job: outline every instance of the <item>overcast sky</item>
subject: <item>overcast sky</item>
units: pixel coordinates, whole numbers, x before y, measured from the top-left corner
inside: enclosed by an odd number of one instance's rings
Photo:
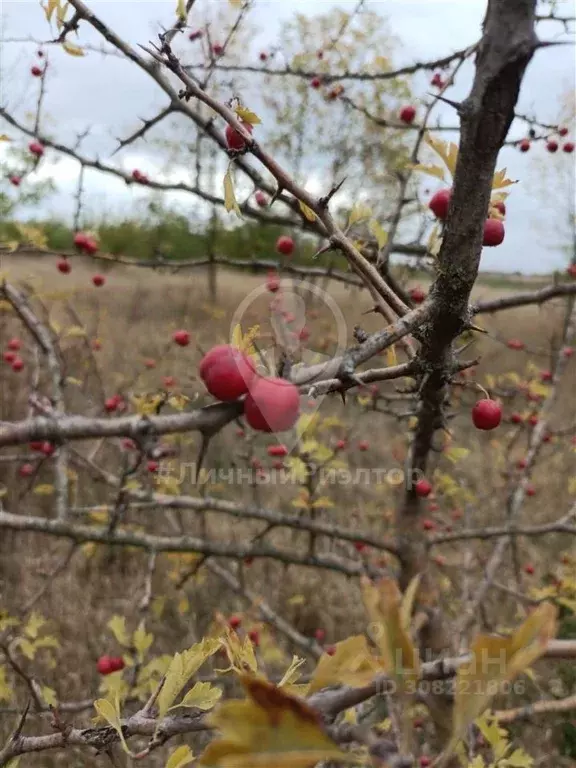
[[[135,128],[135,116],[151,116],[166,100],[158,88],[132,64],[94,53],[78,59],[51,47],[44,128],[52,135],[66,141],[89,126],[91,135],[84,145],[84,154],[99,154],[104,161],[115,146],[114,138]],[[520,181],[513,189],[508,205],[506,240],[500,248],[484,250],[481,268],[543,273],[564,265],[566,258],[556,246],[568,235],[565,223],[574,186],[566,188],[565,178],[574,178],[574,155],[548,155],[541,144],[526,156],[511,148],[503,149],[498,167],[506,166],[511,177]],[[477,41],[486,3],[481,0],[366,0],[365,6],[387,17],[402,46],[392,61],[396,65],[433,59]],[[541,50],[528,70],[517,111],[536,115],[542,122],[557,123],[565,94],[576,87],[574,50],[570,45]],[[158,22],[168,26],[174,18],[175,0],[154,1],[88,0],[90,7],[132,45],[149,42],[158,29]],[[27,73],[34,60],[34,44],[7,42],[2,45],[0,64],[2,73],[0,102],[21,120],[30,123],[39,83]],[[322,0],[257,0],[253,14],[261,31],[245,59],[257,63],[257,51],[275,45],[280,25],[296,12],[312,15],[324,12],[333,6],[352,11],[357,2]],[[2,40],[28,38],[49,39],[48,26],[37,0],[2,0]],[[146,196],[146,191],[130,189],[110,176],[88,173],[87,186],[92,211],[131,212]],[[49,153],[42,165],[40,176],[55,176],[59,192],[40,207],[36,214],[54,214],[71,221],[72,198],[79,168],[74,161],[60,159],[55,167],[56,153]],[[178,168],[154,167],[153,149],[141,142],[110,160],[126,169],[143,166],[166,180],[178,179]],[[470,87],[474,67],[465,67],[450,94],[455,99],[464,98]],[[560,25],[546,23],[539,28],[542,39],[561,39]],[[84,25],[79,43],[99,44],[101,39]],[[429,75],[415,79],[414,90],[425,98]],[[198,0],[212,14],[229,0]],[[523,137],[526,125],[514,123],[511,138]],[[541,194],[541,166],[546,165],[547,196]],[[573,14],[573,2],[560,3],[566,14]],[[15,137],[15,131],[0,124],[0,130]],[[173,201],[191,201],[175,195]],[[6,152],[7,144],[0,144],[0,152]],[[455,122],[449,112],[445,122]]]

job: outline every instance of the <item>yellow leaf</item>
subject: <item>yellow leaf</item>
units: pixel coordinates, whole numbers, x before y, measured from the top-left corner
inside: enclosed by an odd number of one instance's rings
[[[299,206],[301,211],[307,220],[312,221],[316,221],[316,215],[312,209],[300,200],[299,201]]]
[[[85,56],[85,51],[80,47],[73,44],[69,42],[65,41],[62,45],[63,50],[69,54],[69,55],[77,57],[81,57]]]
[[[453,463],[455,464],[461,460],[467,458],[470,453],[469,449],[463,447],[453,446],[444,451],[444,456]]]
[[[494,174],[493,180],[492,189],[501,189],[514,184],[518,182],[510,179],[506,177],[507,169],[505,168]]]
[[[123,646],[128,648],[131,644],[131,640],[126,627],[126,621],[125,617],[118,615],[114,615],[107,624],[107,626],[112,632],[118,643]]]
[[[46,620],[36,612],[34,611],[29,618],[27,623],[24,629],[25,634],[32,639],[37,639],[40,628],[46,624]]]
[[[248,123],[252,125],[260,124],[261,120],[256,114],[247,108],[242,106],[237,106],[234,111],[243,122]]]
[[[184,768],[184,766],[188,765],[194,760],[194,756],[188,745],[182,745],[175,750],[170,756],[164,768]]]
[[[153,634],[146,632],[144,620],[142,620],[132,636],[132,644],[138,654],[138,659],[141,664],[146,653],[150,647],[154,639]]]
[[[68,376],[70,377],[66,377],[65,382],[72,385],[77,386],[82,386],[83,384],[82,380],[72,377]]]
[[[80,326],[73,326],[68,329],[64,332],[64,337],[86,337],[86,330]]]
[[[380,651],[385,671],[395,678],[399,692],[403,691],[407,685],[415,685],[420,667],[418,652],[403,624],[401,607],[402,597],[397,584],[393,579],[386,578],[374,585],[367,577],[362,579],[362,589],[364,604],[372,624],[370,635]]]
[[[174,702],[176,698],[192,677],[207,659],[217,651],[220,645],[218,640],[205,639],[183,652],[175,654],[166,673],[164,684],[158,696],[158,706],[159,720],[163,717]]]
[[[417,171],[437,178],[441,180],[445,180],[445,170],[438,166],[427,164],[411,164],[407,167],[414,171]]]
[[[368,684],[375,676],[380,669],[380,665],[370,652],[366,637],[361,635],[348,638],[335,646],[335,653],[331,656],[325,653],[321,657],[311,680],[309,692],[312,693],[328,686],[339,684],[348,685],[354,687],[361,687]]]
[[[50,23],[52,15],[54,11],[59,5],[60,0],[47,0],[47,4],[44,7],[45,14],[48,22]]]
[[[177,0],[177,8],[176,12],[177,16],[180,20],[185,21],[187,17],[186,4],[185,0]]]
[[[0,312],[7,312],[12,311],[12,305],[7,301],[2,300],[1,302],[0,300]]]
[[[420,575],[416,575],[410,582],[402,598],[400,609],[401,624],[405,631],[409,632],[411,624],[411,619],[416,596],[420,583]]]
[[[372,211],[370,207],[362,203],[356,203],[353,207],[350,213],[348,223],[348,228],[359,221],[367,219],[371,217]]]
[[[56,707],[58,701],[56,691],[48,686],[42,686],[41,691],[42,697],[47,705],[51,707]]]
[[[376,219],[370,219],[368,227],[370,232],[376,239],[378,244],[378,248],[381,249],[385,246],[388,240],[388,234],[384,230]]]
[[[315,500],[312,504],[312,508],[316,509],[320,508],[321,509],[325,509],[332,508],[335,506],[333,502],[330,498],[324,496]]]
[[[306,662],[306,659],[298,657],[294,655],[291,663],[282,678],[278,684],[280,688],[293,685],[300,678],[301,674],[299,670]]]
[[[112,727],[116,730],[121,740],[124,749],[127,754],[131,754],[124,737],[120,717],[120,707],[118,697],[115,697],[114,704],[105,699],[99,699],[94,702],[94,706],[99,716],[105,720]]]
[[[300,594],[296,594],[291,597],[287,600],[287,604],[292,606],[297,605],[302,605],[306,603],[306,599],[304,595]]]
[[[10,137],[8,135],[4,134],[0,134],[0,141],[5,142],[7,142],[11,141]]]
[[[168,404],[176,410],[183,411],[186,407],[190,401],[190,398],[182,394],[175,394],[170,397],[167,401]]]
[[[258,668],[258,663],[255,654],[253,645],[249,637],[245,637],[243,641],[237,633],[227,628],[225,637],[223,638],[222,643],[227,654],[232,669],[240,673],[249,672],[256,673]]]
[[[386,349],[386,363],[388,367],[396,366],[398,362],[394,344]]]
[[[242,675],[241,680],[247,692],[247,699],[226,701],[208,717],[210,725],[220,730],[222,739],[213,741],[200,757],[200,765],[212,768],[287,768],[311,768],[322,761],[358,762],[351,754],[342,752],[338,745],[325,733],[315,712],[299,699],[289,696],[281,689],[265,681]]]
[[[229,166],[224,178],[224,188],[225,208],[227,212],[234,211],[238,217],[242,218],[240,210],[236,200],[233,183],[231,172],[231,166]]]
[[[15,757],[8,761],[7,765],[6,763],[6,768],[19,768],[20,764],[20,757],[18,756],[19,757]]]
[[[456,144],[445,142],[430,135],[426,135],[426,142],[439,156],[443,161],[453,177],[455,171],[458,153],[458,148]]]
[[[36,495],[46,496],[51,495],[55,490],[53,485],[49,484],[41,484],[33,487],[33,493]]]
[[[488,706],[490,701],[499,693],[501,686],[529,668],[545,651],[548,641],[555,636],[557,625],[557,608],[549,603],[543,603],[534,610],[517,630],[509,637],[479,635],[474,641],[471,647],[471,660],[459,668],[455,683],[453,737],[442,758],[445,764],[470,725]]]
[[[0,701],[10,702],[13,697],[13,692],[8,683],[6,674],[6,670],[4,666],[0,665]]]
[[[242,6],[242,4],[243,0],[229,0],[229,4],[234,8],[236,9],[240,9]]]
[[[196,708],[205,711],[211,710],[222,696],[222,690],[213,686],[207,682],[197,682],[186,694],[183,700],[179,703],[169,708],[172,709],[179,707],[185,707]]]

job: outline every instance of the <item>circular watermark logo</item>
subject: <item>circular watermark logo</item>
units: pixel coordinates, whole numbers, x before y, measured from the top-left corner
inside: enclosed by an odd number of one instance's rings
[[[323,392],[314,392],[314,384],[335,377],[339,364],[339,358],[346,348],[347,336],[347,326],[343,313],[334,298],[325,290],[310,281],[274,278],[273,290],[265,283],[253,290],[241,301],[231,320],[230,338],[234,339],[240,327],[243,337],[252,339],[256,352],[256,362],[259,373],[270,376],[282,376],[292,379],[301,389],[300,405],[302,414],[312,416],[320,407],[325,396]],[[298,444],[299,436],[296,430],[279,432],[275,437],[293,453]],[[314,395],[313,400],[308,394],[312,391]]]

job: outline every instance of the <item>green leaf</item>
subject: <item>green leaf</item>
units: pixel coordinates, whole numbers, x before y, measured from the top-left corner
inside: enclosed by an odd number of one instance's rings
[[[42,697],[47,705],[52,707],[56,707],[58,701],[56,691],[48,686],[42,686],[41,691]]]
[[[384,230],[376,219],[371,219],[369,222],[369,230],[372,235],[376,238],[378,244],[378,248],[381,249],[385,246],[388,240],[388,234]]]
[[[174,703],[177,697],[192,677],[207,659],[217,651],[220,646],[220,641],[205,639],[182,653],[175,654],[166,673],[163,686],[158,697],[158,711],[160,720]]]
[[[129,749],[125,740],[122,728],[120,716],[120,707],[118,697],[116,697],[113,705],[110,701],[103,699],[99,699],[94,702],[94,706],[99,716],[103,718],[107,723],[117,731],[121,740],[125,752],[130,755],[132,754]]]
[[[182,768],[192,762],[195,758],[188,745],[182,745],[173,752],[166,763],[165,768]]]
[[[34,611],[31,615],[24,629],[25,634],[32,639],[36,639],[38,635],[40,628],[46,624],[46,620],[36,612]]]
[[[261,124],[261,119],[253,112],[249,109],[240,105],[235,108],[235,112],[242,121],[251,125]]]
[[[173,709],[179,707],[187,707],[196,708],[205,711],[211,710],[222,696],[222,690],[213,686],[209,683],[205,682],[197,682],[186,694],[183,700],[169,709]]]
[[[33,488],[33,494],[38,495],[45,496],[52,495],[55,489],[53,485],[49,484],[39,484]]]
[[[242,217],[235,195],[231,170],[231,166],[229,165],[224,178],[224,188],[225,208],[227,212],[234,211],[240,219]]]
[[[353,207],[350,213],[348,223],[348,227],[349,227],[358,222],[367,219],[371,217],[372,211],[370,207],[362,203],[356,203]]]
[[[118,615],[114,615],[108,622],[107,626],[112,632],[117,642],[125,647],[131,647],[131,640],[126,627],[126,621],[125,617]]]

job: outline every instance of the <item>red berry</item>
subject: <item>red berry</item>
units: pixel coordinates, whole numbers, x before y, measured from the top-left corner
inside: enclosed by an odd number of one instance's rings
[[[250,630],[248,633],[248,637],[255,647],[258,647],[260,642],[260,638],[258,630],[253,629],[255,630]]]
[[[242,622],[242,621],[241,617],[234,615],[229,618],[228,623],[231,629],[235,630],[239,628]]]
[[[515,424],[519,424],[523,422],[523,420],[522,415],[516,412],[512,413],[510,417],[510,421]]]
[[[317,89],[321,87],[321,79],[318,77],[313,77],[310,82],[311,87],[315,89]]]
[[[41,157],[44,153],[44,147],[41,143],[36,141],[32,141],[28,146],[29,151],[36,156]]]
[[[111,672],[116,672],[121,670],[125,668],[125,663],[122,657],[110,657],[109,661],[111,669]]]
[[[190,41],[194,41],[198,39],[202,38],[203,34],[202,30],[191,31],[188,37]]]
[[[29,477],[34,473],[34,467],[31,463],[26,463],[21,465],[18,471],[19,475],[24,478]]]
[[[427,768],[432,765],[432,759],[426,756],[421,756],[419,759],[419,764],[420,768]]]
[[[268,199],[266,195],[261,191],[257,190],[255,194],[255,200],[258,206],[261,207],[266,207],[268,203]]]
[[[574,143],[572,142],[566,142],[563,146],[563,152],[570,154],[574,151]]]
[[[530,149],[531,144],[530,143],[527,139],[525,139],[520,142],[519,147],[520,151],[524,153],[528,152]]]
[[[261,61],[266,61],[268,57],[268,55],[264,52],[260,52],[259,57]]]
[[[544,370],[540,372],[540,377],[542,382],[548,382],[552,380],[553,376],[551,371],[549,370]]]
[[[21,349],[22,343],[20,339],[16,337],[10,339],[7,345],[7,349],[14,351],[18,351]]]
[[[189,345],[191,338],[190,333],[186,330],[178,330],[173,333],[172,337],[174,342],[178,345],[183,347]]]
[[[514,350],[522,350],[525,348],[525,344],[520,340],[516,339],[512,339],[507,342],[507,347]]]
[[[498,201],[494,203],[492,207],[498,211],[502,216],[505,216],[506,212],[506,206],[504,202],[502,201]]]
[[[70,273],[71,269],[71,265],[69,261],[65,258],[63,258],[57,261],[57,268],[61,273],[66,274]]]
[[[155,460],[149,460],[146,465],[149,472],[154,473],[158,471],[159,467],[159,462]]]
[[[447,218],[450,201],[452,192],[451,189],[442,189],[434,194],[429,203],[429,208],[439,220],[444,220]]]
[[[546,145],[547,150],[551,153],[555,153],[558,149],[558,143],[554,140],[549,140]]]
[[[17,372],[21,371],[24,367],[24,363],[22,359],[20,357],[16,356],[11,365],[13,371]]]
[[[267,432],[288,430],[295,424],[299,416],[300,402],[299,390],[292,383],[280,378],[262,378],[258,377],[251,386],[245,401],[245,416],[248,423],[255,430]]]
[[[288,455],[288,449],[285,445],[281,444],[276,445],[268,446],[267,451],[268,455],[274,457],[282,457]]]
[[[162,377],[162,382],[164,387],[167,388],[171,388],[176,386],[176,381],[175,377],[171,376],[164,376],[166,377]]]
[[[526,564],[524,567],[525,574],[532,575],[535,573],[535,569],[533,565],[531,564]]]
[[[505,230],[503,222],[497,219],[487,219],[484,224],[483,245],[491,247],[500,245],[503,241],[505,236]]]
[[[432,490],[432,487],[429,481],[423,478],[416,482],[414,487],[416,495],[422,498],[429,496]]]
[[[436,512],[439,510],[439,506],[437,503],[433,502],[429,504],[428,508],[431,513]]]
[[[100,351],[102,348],[102,344],[100,340],[96,339],[91,342],[91,348],[95,351]]]
[[[528,422],[530,426],[535,426],[537,425],[539,420],[537,415],[534,414],[529,416],[528,421]]]
[[[534,486],[532,484],[528,484],[526,487],[526,495],[530,497],[532,497],[536,494],[536,490]]]
[[[21,181],[21,177],[17,176],[11,176],[9,180],[12,185],[17,187],[20,185]]]
[[[444,83],[440,74],[441,73],[435,73],[431,81],[431,85],[435,87],[442,88],[444,84]]]
[[[113,666],[111,663],[111,659],[108,655],[104,655],[98,659],[97,664],[97,671],[102,675],[107,675],[113,672]]]
[[[456,509],[452,511],[451,516],[454,521],[456,521],[462,519],[463,515],[463,514],[462,510],[458,509]]]
[[[51,443],[48,441],[44,441],[40,450],[40,452],[44,454],[47,458],[48,457],[54,454],[55,450],[55,446]]]
[[[426,297],[426,293],[419,287],[415,287],[410,290],[410,297],[412,301],[416,304],[420,304],[424,301]]]
[[[314,636],[317,642],[321,643],[325,640],[326,634],[325,630],[322,628],[317,628],[314,633]]]
[[[33,441],[29,443],[29,445],[30,449],[38,452],[42,450],[43,442],[44,441]]]
[[[32,66],[30,71],[31,71],[32,76],[37,77],[38,77],[42,76],[43,70],[39,67],[35,65],[33,66]]]
[[[573,278],[576,278],[576,264],[572,264],[566,269],[568,275]]]
[[[216,43],[211,46],[211,49],[214,56],[220,56],[224,52],[224,48],[221,44],[217,43]]]
[[[305,326],[304,325],[298,334],[298,337],[300,341],[306,341],[310,337],[310,333],[309,329]]]
[[[320,60],[322,60],[324,56],[324,54],[323,50],[318,50],[317,53],[317,58]]]
[[[201,360],[199,368],[199,374],[209,392],[218,399],[224,401],[236,400],[248,392],[249,385],[255,374],[255,368],[252,359],[240,350],[229,345],[220,345],[211,349]]]
[[[294,242],[292,238],[288,236],[280,236],[276,243],[276,248],[277,252],[283,255],[291,255],[294,250]]]
[[[73,241],[75,246],[80,250],[84,250],[88,237],[85,233],[79,232],[75,234]]]
[[[476,403],[472,410],[472,420],[477,429],[484,430],[491,430],[496,428],[500,424],[502,416],[502,408],[498,403],[490,399],[482,399]]]
[[[422,526],[425,531],[430,531],[435,529],[436,527],[436,523],[432,520],[427,518],[422,521]]]
[[[411,124],[413,122],[416,115],[416,109],[412,106],[404,106],[400,111],[399,116],[401,121],[407,124]]]
[[[336,646],[334,645],[329,645],[324,648],[326,654],[330,656],[334,656],[336,652]]]
[[[357,541],[358,542],[354,542],[354,547],[359,553],[363,552],[366,548],[367,545],[365,543]]]
[[[117,397],[113,396],[105,400],[104,406],[106,411],[111,413],[117,410],[119,403]]]
[[[573,356],[575,350],[571,347],[564,347],[562,351],[562,353],[565,358],[569,358]]]
[[[341,439],[336,442],[335,447],[338,450],[342,450],[346,448],[347,444],[346,440],[342,439]]]
[[[92,282],[96,287],[100,287],[104,285],[106,281],[105,277],[101,274],[97,274],[92,277]]]
[[[266,283],[266,287],[269,292],[273,293],[277,292],[280,286],[280,282],[279,277],[276,273],[271,271],[267,277]]]
[[[568,128],[564,127],[559,127],[558,132],[558,134],[562,137],[566,136],[569,133]]]
[[[122,447],[126,450],[135,450],[136,448],[136,444],[132,439],[128,438],[123,438],[121,442]]]
[[[368,441],[364,440],[360,440],[358,444],[358,449],[361,451],[366,451],[369,449],[369,445]]]
[[[156,361],[153,359],[148,359],[144,360],[144,366],[149,369],[154,369],[156,366]]]
[[[17,356],[15,352],[11,351],[8,350],[3,353],[3,359],[6,363],[11,364],[13,363]]]
[[[246,141],[243,136],[230,125],[227,125],[225,131],[226,142],[229,148],[235,150],[242,150],[246,145]],[[252,125],[241,120],[239,120],[241,125],[248,133],[252,133],[253,129]]]

